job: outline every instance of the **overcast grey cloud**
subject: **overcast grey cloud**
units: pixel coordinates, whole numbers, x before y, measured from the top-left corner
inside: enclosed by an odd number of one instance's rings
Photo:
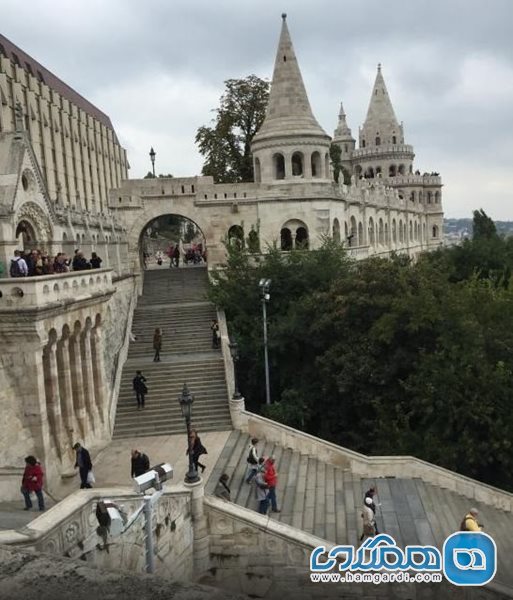
[[[447,216],[469,216],[474,208],[482,207],[495,219],[513,219],[513,78],[513,0],[490,0],[486,3],[475,0],[307,0],[284,0],[281,5],[272,0],[171,1],[157,0],[145,4],[137,0],[31,0],[29,8],[15,0],[1,0],[1,32],[109,115],[128,154],[132,177],[142,177],[150,168],[148,152],[151,145],[157,152],[157,171],[182,176],[199,174],[202,162],[194,144],[195,129],[212,119],[211,110],[216,107],[226,79],[254,74],[271,78],[282,11],[288,12],[288,24],[314,113],[329,135],[336,125],[339,104],[342,100],[355,137],[364,119],[378,62],[383,63],[383,72],[398,118],[404,122],[406,142],[415,145],[417,167],[422,171],[440,171],[444,182],[444,208]]]

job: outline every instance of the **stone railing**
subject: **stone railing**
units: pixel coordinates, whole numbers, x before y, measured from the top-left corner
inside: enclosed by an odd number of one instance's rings
[[[376,155],[381,155],[389,153],[393,153],[395,154],[402,153],[413,154],[413,146],[408,144],[383,144],[383,145],[360,148],[354,150],[352,155],[354,159],[365,158]]]
[[[513,494],[480,482],[411,456],[367,456],[294,429],[245,410],[241,409],[237,422],[241,423],[240,429],[251,435],[316,458],[321,461],[348,469],[352,472],[365,478],[388,477],[401,477],[420,478],[426,482],[447,489],[475,500],[509,512],[513,512]]]
[[[348,256],[355,259],[360,260],[368,257],[369,253],[369,246],[348,247],[349,246],[346,248]]]
[[[74,271],[66,273],[33,277],[11,278],[0,279],[0,310],[19,310],[25,308],[33,308],[53,304],[67,304],[90,298],[112,294],[115,290],[112,284],[112,269],[94,269],[83,271]]]
[[[431,175],[419,175],[410,174],[406,175],[398,175],[390,177],[383,177],[387,182],[388,184],[410,186],[414,185],[417,186],[440,186],[442,183],[441,176]]]
[[[13,545],[34,551],[80,559],[106,569],[121,570],[143,573],[145,569],[144,520],[142,514],[127,531],[118,537],[101,537],[97,532],[98,523],[95,515],[97,500],[108,499],[119,505],[129,515],[141,506],[142,498],[126,488],[93,489],[78,491],[66,498],[21,529],[0,531],[0,545]],[[165,491],[154,510],[154,526],[156,533],[156,572],[169,575],[178,580],[191,580],[193,576],[193,521],[191,517],[191,493],[184,486],[176,485]]]

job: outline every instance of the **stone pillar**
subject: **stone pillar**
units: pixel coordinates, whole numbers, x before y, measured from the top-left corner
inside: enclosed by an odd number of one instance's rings
[[[51,436],[53,440],[58,457],[62,460],[63,452],[63,448],[67,445],[66,435],[63,429],[60,392],[59,387],[59,379],[57,363],[57,345],[55,340],[48,343],[44,350],[43,361],[44,367],[46,400]]]
[[[204,495],[204,483],[201,477],[197,483],[184,483],[184,486],[191,491],[191,511],[193,527],[193,572],[198,578],[205,574],[210,566],[209,553],[209,540],[207,524],[203,503]]]
[[[91,360],[93,377],[94,391],[94,397],[101,420],[104,424],[109,422],[109,413],[108,415],[109,405],[108,400],[109,396],[105,384],[105,372],[103,350],[101,326],[99,324],[92,329],[91,340]]]
[[[230,413],[233,429],[245,431],[247,430],[247,418],[243,416],[242,411],[245,410],[245,400],[242,396],[239,398],[231,398],[229,402]]]
[[[71,447],[75,441],[75,436],[79,434],[75,430],[75,416],[73,404],[73,391],[71,377],[71,372],[69,348],[69,337],[63,337],[57,345],[57,360],[58,376],[61,406],[61,411],[63,417],[65,432]]]
[[[100,427],[100,417],[98,407],[95,401],[94,379],[92,362],[91,339],[91,331],[90,327],[86,327],[81,338],[81,355],[84,395],[86,412],[91,420],[93,427],[96,433]]]
[[[87,424],[87,418],[85,406],[84,384],[83,379],[80,340],[80,330],[76,329],[74,334],[69,341],[69,352],[71,372],[72,381],[73,399],[74,410],[78,423],[82,441],[85,442],[88,429]]]

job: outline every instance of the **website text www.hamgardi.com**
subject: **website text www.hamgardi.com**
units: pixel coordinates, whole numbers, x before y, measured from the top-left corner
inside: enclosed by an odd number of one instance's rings
[[[310,578],[312,582],[327,583],[372,583],[376,584],[387,583],[441,583],[444,576],[440,573],[413,573],[405,572],[383,573],[363,573],[347,572],[343,574],[337,573],[311,573]]]

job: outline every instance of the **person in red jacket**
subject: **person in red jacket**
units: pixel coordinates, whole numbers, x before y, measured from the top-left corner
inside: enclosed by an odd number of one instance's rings
[[[35,492],[38,500],[39,510],[44,511],[45,509],[43,493],[43,476],[44,474],[41,466],[34,456],[28,456],[24,459],[26,464],[22,480],[21,491],[24,497],[25,502],[25,506],[24,510],[29,510],[32,508],[31,493]]]
[[[277,506],[276,492],[277,480],[277,475],[275,467],[275,461],[274,457],[269,457],[266,462],[264,468],[264,480],[268,487],[268,494],[267,499],[271,504],[271,510],[276,513],[280,512]]]

